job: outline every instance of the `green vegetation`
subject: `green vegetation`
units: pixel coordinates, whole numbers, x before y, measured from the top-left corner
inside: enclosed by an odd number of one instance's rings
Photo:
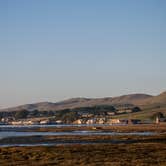
[[[60,120],[59,119],[63,121],[65,123],[70,123],[76,120],[77,120],[77,119],[79,116],[77,112],[76,111],[72,111],[68,109],[64,109],[66,110],[58,111],[56,114],[56,120]]]
[[[96,106],[87,107],[83,107],[72,109],[72,110],[77,112],[81,114],[84,113],[88,113],[96,115],[99,115],[104,114],[104,115],[108,113],[109,112],[115,112],[116,110],[116,108],[111,105],[98,105]]]
[[[161,112],[165,117],[166,113],[166,107],[156,108],[157,107],[153,108],[142,108],[142,111],[134,113],[131,113],[119,115],[112,116],[115,118],[126,119],[135,119],[146,120],[150,120],[152,119],[152,115],[156,113]]]
[[[91,117],[98,116],[105,116],[110,112],[116,112],[116,110],[113,106],[107,105],[101,105],[99,106],[87,107],[83,107],[72,109],[67,109],[59,111],[57,111],[55,116],[56,118],[54,119],[58,120],[62,120],[65,123],[71,123],[78,119],[83,118],[84,115],[85,117],[91,115]]]
[[[23,119],[27,118],[27,117],[29,113],[30,112],[26,110],[23,110],[16,112],[15,117],[17,119]]]

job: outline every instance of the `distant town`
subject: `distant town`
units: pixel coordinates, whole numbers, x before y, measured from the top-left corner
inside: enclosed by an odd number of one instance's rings
[[[101,106],[86,107],[71,109],[67,109],[59,111],[45,111],[33,110],[29,111],[24,109],[22,110],[11,112],[0,112],[0,125],[44,125],[63,124],[84,125],[94,125],[92,124],[107,125],[120,124],[125,125],[130,124],[155,123],[166,122],[166,119],[163,113],[159,112],[152,115],[150,119],[146,119],[144,120],[140,119],[136,119],[130,118],[130,116],[127,117],[129,118],[116,118],[116,116],[121,115],[125,115],[142,112],[141,108],[137,107],[126,106],[120,109],[118,109],[112,106],[100,105]]]

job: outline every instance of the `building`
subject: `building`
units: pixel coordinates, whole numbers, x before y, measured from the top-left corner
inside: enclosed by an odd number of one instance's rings
[[[46,125],[52,123],[48,120],[49,119],[40,121],[41,126],[42,125]]]
[[[105,118],[98,118],[96,121],[97,124],[105,124],[105,120],[106,122]]]
[[[113,124],[120,124],[120,122],[121,124],[120,119],[110,119],[110,123]]]
[[[58,120],[57,119],[56,124],[62,124],[63,123],[62,120]]]
[[[79,125],[83,123],[82,120],[83,119],[79,119],[73,122],[73,124],[75,124]]]
[[[115,112],[107,112],[108,117],[109,116],[111,116],[115,115]]]
[[[86,124],[90,125],[91,124],[95,124],[95,123],[94,119],[90,119],[86,121]]]

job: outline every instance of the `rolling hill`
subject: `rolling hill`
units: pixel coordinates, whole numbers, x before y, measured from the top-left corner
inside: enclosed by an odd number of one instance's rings
[[[16,107],[4,109],[1,109],[0,111],[7,111],[11,112],[14,111],[18,111],[22,109],[26,109],[30,111],[36,109],[40,111],[49,111],[54,110],[52,111],[57,111],[65,109],[69,109],[81,107],[95,106],[98,105],[111,105],[115,106],[120,105],[124,105],[126,104],[139,106],[143,108],[147,108],[146,107],[152,106],[152,108],[158,106],[165,106],[166,104],[166,92],[164,92],[157,96],[153,96],[145,94],[135,94],[125,95],[118,97],[97,98],[96,99],[86,98],[74,98],[67,100],[55,103],[45,102],[40,103],[28,104]]]

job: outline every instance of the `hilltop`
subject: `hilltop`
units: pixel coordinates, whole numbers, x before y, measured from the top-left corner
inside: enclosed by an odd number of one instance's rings
[[[96,99],[90,98],[74,98],[66,100],[59,102],[54,103],[48,102],[44,102],[31,104],[27,104],[16,107],[11,108],[3,109],[0,110],[2,112],[7,112],[18,111],[24,109],[31,111],[31,110],[48,111],[58,111],[66,109],[72,109],[82,107],[88,107],[100,105],[111,105],[117,107],[125,105],[130,105],[144,107],[149,106],[151,105],[155,107],[156,105],[161,106],[166,105],[166,92],[164,92],[157,96],[154,96],[146,94],[133,94],[125,95],[117,97],[97,98]]]

